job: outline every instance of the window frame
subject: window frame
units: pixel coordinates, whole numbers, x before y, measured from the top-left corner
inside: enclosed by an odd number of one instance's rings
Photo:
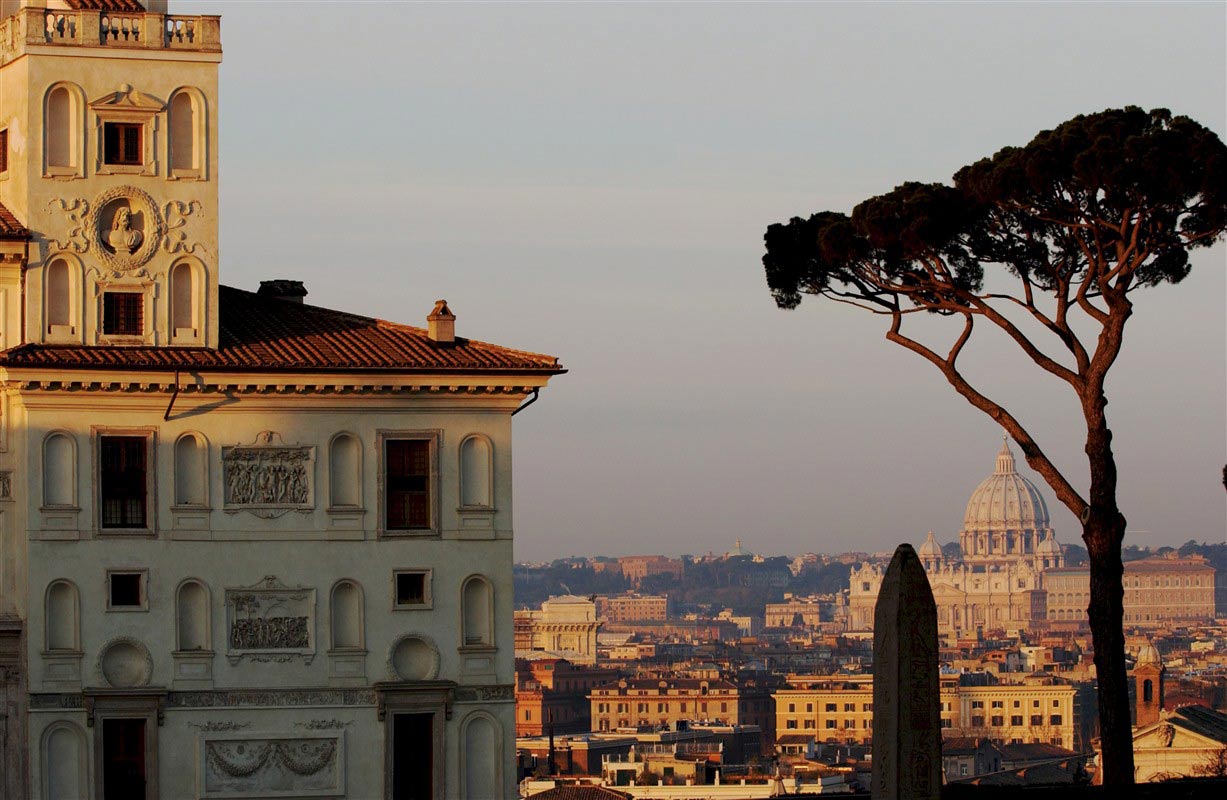
[[[433,570],[429,568],[407,568],[394,570],[392,574],[392,602],[391,606],[393,611],[406,611],[429,610],[433,609]],[[398,591],[399,575],[423,575],[423,603],[400,603]]]
[[[145,537],[154,537],[158,536],[157,513],[158,506],[157,481],[157,429],[153,427],[129,427],[91,426],[91,439],[93,490],[93,524],[96,536],[100,538]],[[102,466],[102,440],[110,437],[141,438],[145,439],[145,527],[104,527],[103,522],[102,484],[101,480]]]
[[[102,311],[99,328],[102,336],[106,337],[111,340],[128,338],[133,339],[139,338],[143,340],[145,334],[147,321],[145,315],[143,291],[129,291],[113,290],[105,290],[101,293]],[[139,317],[139,330],[134,332],[129,330],[122,331],[112,330],[107,330],[109,318],[108,311],[108,298],[114,298],[118,300],[121,296],[125,296],[125,302],[132,302],[127,300],[128,296],[136,300],[130,304],[136,306],[136,312]]]
[[[376,435],[378,524],[378,537],[405,538],[441,535],[441,494],[440,455],[443,444],[443,429],[414,429],[402,430],[378,429]],[[427,491],[427,506],[429,517],[429,525],[421,528],[389,528],[388,523],[388,503],[389,499],[387,445],[393,441],[424,441],[428,443],[428,461],[429,469]]]
[[[146,568],[118,568],[106,570],[106,613],[124,613],[145,612],[149,610],[149,589],[148,580],[150,571]],[[112,588],[112,580],[116,575],[130,576],[135,575],[138,579],[139,602],[134,605],[117,605],[113,603]]]

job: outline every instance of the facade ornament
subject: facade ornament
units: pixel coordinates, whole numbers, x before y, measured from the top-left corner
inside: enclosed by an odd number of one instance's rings
[[[248,511],[262,518],[275,518],[292,511],[309,512],[315,507],[312,482],[315,448],[311,446],[285,445],[274,431],[263,431],[253,444],[222,447],[222,457],[226,512]]]
[[[308,587],[288,587],[271,574],[251,586],[225,589],[228,630],[228,659],[234,664],[244,657],[264,663],[285,663],[296,658],[310,661],[314,655],[315,589]]]
[[[96,254],[106,266],[126,274],[148,262],[155,253],[163,237],[165,226],[161,212],[152,197],[144,191],[132,186],[117,186],[103,193],[96,198],[87,218],[86,227]]]
[[[338,730],[343,729],[350,725],[350,722],[333,719],[313,719],[306,722],[295,722],[293,726],[304,728],[308,730]]]
[[[165,204],[163,211],[166,229],[162,244],[164,251],[169,254],[183,253],[192,255],[198,249],[207,249],[202,243],[189,241],[185,229],[189,216],[195,214],[197,219],[201,218],[203,206],[197,199],[187,202],[172,200]]]
[[[0,500],[13,500],[12,489],[12,470],[0,471]]]
[[[197,723],[189,722],[188,726],[204,732],[232,732],[245,729],[250,727],[251,723],[247,722],[240,722],[229,720],[224,720],[220,721],[208,721],[204,723]]]
[[[314,796],[323,791],[332,796],[331,788],[340,788],[343,772],[341,761],[341,744],[338,738],[330,736],[293,739],[224,738],[206,739],[204,746],[204,796],[269,796],[298,795],[304,791]]]
[[[69,200],[64,198],[55,198],[47,204],[52,207],[57,206],[67,219],[67,233],[63,240],[49,238],[48,243],[54,250],[78,253],[84,253],[88,251],[90,244],[90,238],[87,232],[88,224],[87,219],[90,209],[90,202],[84,198],[74,198]]]
[[[1175,735],[1175,728],[1170,722],[1163,722],[1159,729],[1159,735],[1163,747],[1170,748],[1173,743]]]

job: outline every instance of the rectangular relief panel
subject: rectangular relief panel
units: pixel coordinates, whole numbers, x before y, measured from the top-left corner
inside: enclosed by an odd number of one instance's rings
[[[286,736],[241,733],[205,733],[201,735],[198,774],[203,785],[199,786],[199,797],[208,799],[341,797],[346,793],[344,735],[340,732]]]
[[[224,510],[229,513],[249,512],[263,518],[276,518],[292,511],[309,512],[314,509],[315,502],[313,485],[315,450],[313,446],[285,445],[276,432],[266,431],[259,434],[254,444],[222,447]]]
[[[225,594],[227,633],[227,658],[233,664],[245,657],[258,662],[282,662],[303,657],[308,663],[313,659],[315,650],[315,589],[310,587],[289,587],[279,582],[275,576],[268,576],[251,587],[227,588]]]

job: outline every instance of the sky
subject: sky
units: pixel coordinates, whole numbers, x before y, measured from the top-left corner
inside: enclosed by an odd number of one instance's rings
[[[947,181],[958,168],[1076,115],[1129,104],[1167,107],[1227,136],[1227,5],[1220,3],[480,3],[171,2],[172,13],[222,13],[220,220],[223,283],[253,289],[262,278],[301,278],[315,304],[421,325],[436,299],[448,299],[460,335],[559,356],[566,369],[514,423],[514,514],[517,561],[574,555],[725,552],[738,540],[764,555],[891,549],[901,541],[956,540],[967,498],[993,467],[1001,429],[955,394],[931,365],[885,340],[882,319],[811,297],[793,312],[775,308],[760,263],[766,225],[825,209],[843,211],[906,180]],[[1107,391],[1129,544],[1156,546],[1227,538],[1227,503],[1221,473],[1227,454],[1227,244],[1199,252],[1187,280],[1141,293]],[[1073,397],[1002,337],[985,330],[968,349],[965,373],[1013,410],[1076,486],[1087,486],[1081,417]],[[1060,542],[1078,543],[1078,522],[1019,458],[1021,471],[1042,486]]]

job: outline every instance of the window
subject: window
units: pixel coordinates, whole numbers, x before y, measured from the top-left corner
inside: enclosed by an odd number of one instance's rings
[[[788,706],[788,712],[790,713],[794,713],[795,711],[795,704],[793,703],[789,703]]]
[[[1035,726],[1039,726],[1043,725],[1043,716],[1040,714],[1033,714],[1030,718],[1030,725]]]
[[[996,700],[991,702],[991,707],[995,709],[1003,708],[1003,701]]]
[[[141,336],[144,332],[143,317],[144,295],[136,292],[105,292],[103,300],[103,334],[110,335]]]
[[[972,701],[971,706],[974,709],[983,709],[984,707],[983,701]]]
[[[952,720],[945,718],[941,718],[941,728],[945,729],[952,728]]]
[[[816,721],[812,719],[805,719],[803,727],[807,729],[814,729],[816,726]]]
[[[1062,715],[1055,714],[1050,716],[1050,724],[1055,726],[1062,724]]]
[[[835,712],[837,709],[837,705],[834,703],[826,703],[825,706],[825,712]]]
[[[968,765],[964,764],[959,764],[959,772],[960,776],[964,776],[968,775]]]
[[[427,529],[431,527],[430,501],[431,443],[427,440],[387,440],[386,445],[386,525],[389,530]]]
[[[855,711],[855,703],[844,703],[844,712],[850,712]]]
[[[1012,715],[1011,718],[1011,726],[1019,726],[1023,725],[1023,715]]]
[[[399,608],[420,607],[429,605],[429,571],[405,571],[395,573],[395,605]]]
[[[993,716],[991,719],[991,725],[994,727],[1002,727],[1004,724],[1004,716]]]
[[[797,729],[797,720],[793,719],[788,719],[790,720],[786,720],[786,726],[785,724],[786,729]]]
[[[6,127],[5,129],[0,130],[0,172],[4,172],[8,171],[8,156],[9,152],[8,143],[8,131]]]
[[[146,459],[147,439],[143,436],[103,436],[100,440],[100,498],[101,528],[146,528],[147,480],[147,464]]]
[[[807,703],[806,706],[806,712],[809,713],[813,712],[813,708],[814,708],[812,703]]]
[[[830,729],[836,729],[836,721],[833,719],[827,719],[825,722],[825,728]]]
[[[984,727],[984,716],[972,716],[972,727]]]
[[[112,165],[143,165],[143,125],[136,123],[106,122],[103,127],[104,143],[104,163]]]
[[[110,572],[108,576],[108,609],[141,609],[145,607],[144,572]]]

